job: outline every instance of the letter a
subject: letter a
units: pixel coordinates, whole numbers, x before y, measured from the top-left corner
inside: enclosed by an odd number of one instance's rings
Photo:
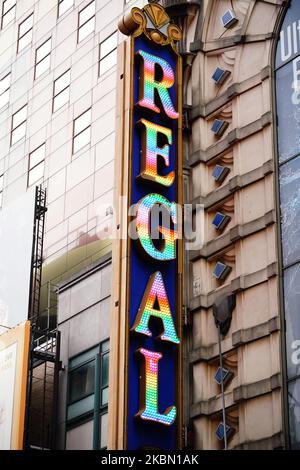
[[[180,341],[177,336],[165,288],[162,275],[160,272],[154,272],[149,279],[140,307],[137,314],[135,322],[131,330],[145,335],[151,337],[152,334],[148,326],[150,317],[153,316],[162,320],[164,328],[164,332],[158,337],[161,341],[168,341],[179,345]],[[156,299],[160,310],[155,309],[154,306]]]

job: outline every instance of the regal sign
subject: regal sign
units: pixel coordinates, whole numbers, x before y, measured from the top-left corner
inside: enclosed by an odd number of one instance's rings
[[[181,32],[160,5],[151,3],[142,9],[133,8],[129,16],[124,18],[119,26],[120,31],[131,36],[131,102],[129,160],[129,206],[135,208],[135,241],[131,237],[128,243],[127,302],[126,386],[126,445],[126,449],[152,448],[175,449],[180,447],[179,438],[181,426],[181,294],[182,252],[181,241],[178,236],[178,206],[181,202],[182,183],[181,142],[181,61],[174,43],[181,38]],[[133,222],[128,218],[128,224]]]

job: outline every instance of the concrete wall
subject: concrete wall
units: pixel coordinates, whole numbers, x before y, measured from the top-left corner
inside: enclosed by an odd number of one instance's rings
[[[61,346],[60,359],[63,365],[63,369],[60,373],[59,382],[59,401],[58,422],[57,426],[58,434],[57,444],[59,449],[92,449],[92,436],[93,420],[68,430],[66,428],[67,395],[68,377],[68,363],[71,358],[97,345],[101,342],[109,338],[109,327],[111,303],[111,265],[109,261],[103,263],[99,261],[69,280],[59,287],[58,302],[58,328],[61,334]],[[102,444],[106,445],[106,431],[104,430],[102,436]]]

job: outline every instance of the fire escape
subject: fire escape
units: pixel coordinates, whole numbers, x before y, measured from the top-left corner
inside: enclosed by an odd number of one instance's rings
[[[55,429],[57,418],[58,379],[60,367],[59,357],[60,345],[60,334],[50,321],[50,316],[56,313],[56,296],[52,285],[48,282],[47,289],[47,310],[46,315],[41,316],[40,306],[42,282],[43,249],[46,208],[46,191],[40,186],[36,187],[35,210],[33,232],[32,267],[30,300],[29,301],[29,319],[31,323],[31,337],[28,380],[24,445],[25,449],[55,449]]]

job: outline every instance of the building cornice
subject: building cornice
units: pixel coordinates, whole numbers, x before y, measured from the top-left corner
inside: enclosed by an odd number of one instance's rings
[[[263,230],[272,225],[276,222],[276,213],[274,209],[261,217],[241,225],[237,225],[233,227],[225,234],[208,242],[203,248],[196,252],[191,252],[189,260],[193,262],[201,258],[209,259],[207,261],[213,261],[213,259],[229,249],[234,243],[247,237],[255,234]]]
[[[260,118],[240,128],[236,128],[229,132],[225,138],[219,141],[215,144],[210,146],[206,149],[200,149],[192,153],[190,157],[189,162],[192,167],[196,165],[201,162],[208,163],[233,147],[237,143],[261,131],[272,123],[272,115],[271,111],[267,111],[269,112],[264,113]]]
[[[210,308],[219,296],[226,294],[242,292],[247,289],[263,283],[267,281],[273,277],[278,275],[278,262],[273,262],[264,268],[249,274],[239,276],[235,278],[228,284],[216,290],[211,291],[207,294],[203,294],[193,297],[190,302],[190,309],[191,313],[201,309],[201,308],[206,309]]]
[[[223,348],[223,353],[228,353],[234,350],[235,347],[247,344],[271,335],[276,332],[280,330],[280,319],[278,315],[265,322],[250,328],[242,329],[232,333],[232,345],[226,347],[226,343],[224,343]],[[218,344],[214,344],[204,347],[202,346],[191,351],[190,358],[190,363],[194,364],[198,362],[205,362],[212,361],[218,358],[219,351],[218,348]]]

